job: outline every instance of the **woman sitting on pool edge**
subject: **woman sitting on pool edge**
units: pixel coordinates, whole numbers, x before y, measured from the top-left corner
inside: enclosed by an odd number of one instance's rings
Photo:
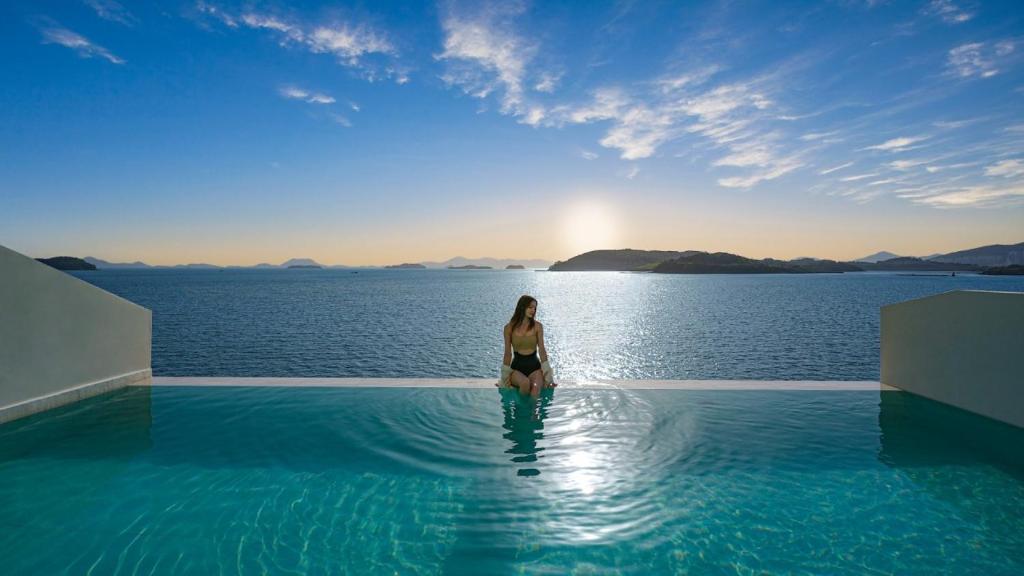
[[[543,337],[543,325],[535,319],[537,300],[528,295],[522,295],[518,301],[512,319],[504,327],[504,348],[502,368],[501,386],[509,386],[517,389],[523,394],[537,395],[546,387],[555,387]]]

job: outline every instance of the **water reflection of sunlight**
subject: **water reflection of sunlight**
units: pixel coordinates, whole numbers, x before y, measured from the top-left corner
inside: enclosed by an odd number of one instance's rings
[[[634,377],[650,367],[652,358],[662,347],[654,345],[641,350],[635,344],[646,339],[651,325],[665,309],[665,294],[657,278],[651,279],[625,274],[579,272],[543,275],[536,289],[542,296],[547,345],[560,380],[573,382]],[[586,325],[586,330],[566,329]],[[581,281],[580,275],[586,275],[586,282]]]
[[[601,480],[595,470],[598,459],[595,454],[584,452],[577,452],[570,455],[567,461],[567,465],[569,469],[567,477],[568,484],[576,488],[584,495],[590,495],[595,491],[596,487]]]
[[[545,501],[542,521],[553,536],[568,541],[602,541],[632,536],[650,529],[664,512],[659,508],[657,496],[666,488],[656,478],[664,478],[664,467],[675,458],[674,448],[685,440],[686,434],[660,441],[655,437],[667,431],[659,429],[652,406],[636,393],[623,389],[573,390],[566,389],[549,405],[544,437],[541,444],[545,451],[543,474],[533,480],[542,482],[537,491]]]

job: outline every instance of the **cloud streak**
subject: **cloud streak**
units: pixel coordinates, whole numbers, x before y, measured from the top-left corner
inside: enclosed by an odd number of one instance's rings
[[[924,13],[938,17],[948,24],[961,24],[970,20],[974,17],[974,13],[961,9],[951,0],[933,0],[923,9]]]
[[[127,9],[115,0],[83,0],[100,18],[127,26],[134,26],[137,20]]]
[[[114,64],[122,65],[126,63],[124,59],[114,54],[105,48],[70,30],[53,24],[41,30],[44,44],[56,44],[74,50],[81,58],[91,58],[96,57],[104,59]]]
[[[316,104],[331,104],[335,102],[335,98],[322,93],[312,92],[293,86],[284,86],[279,89],[280,95],[287,99],[301,100],[307,103]]]
[[[986,167],[985,172],[986,176],[993,176],[1009,178],[1018,177],[1024,177],[1024,163],[1016,159],[1010,159],[1001,161],[993,165]]]
[[[546,115],[542,107],[528,106],[525,101],[527,66],[537,53],[537,46],[513,32],[512,19],[518,12],[502,12],[492,9],[484,9],[481,13],[473,16],[451,13],[441,22],[444,33],[444,50],[434,58],[448,63],[448,69],[442,78],[448,85],[460,87],[465,93],[478,98],[485,98],[497,91],[502,113],[526,118],[528,124],[539,124]],[[549,75],[541,78],[537,85],[541,92],[553,92],[556,80]]]
[[[888,140],[880,144],[862,148],[862,150],[875,150],[891,152],[900,152],[911,148],[912,146],[929,138],[929,136],[915,136],[913,137],[901,137]]]
[[[262,30],[275,35],[282,46],[300,46],[312,53],[333,55],[341,65],[362,71],[370,81],[382,76],[392,78],[400,85],[408,81],[407,72],[393,65],[382,67],[368,65],[365,60],[370,57],[381,57],[394,58],[398,56],[397,48],[386,35],[365,25],[347,22],[320,23],[312,25],[305,25],[273,14],[253,11],[232,14],[215,5],[200,1],[196,6],[198,12],[214,18],[230,28]]]
[[[961,78],[990,78],[1000,73],[999,62],[1006,59],[1015,49],[1015,45],[1012,41],[1004,40],[991,45],[983,42],[977,42],[960,45],[950,50],[948,54],[947,67],[950,73]]]

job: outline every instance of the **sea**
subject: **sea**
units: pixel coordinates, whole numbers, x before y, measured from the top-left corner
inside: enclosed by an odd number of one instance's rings
[[[76,277],[153,311],[152,368],[155,376],[484,378],[498,375],[503,353],[502,326],[511,318],[518,297],[526,293],[538,299],[537,319],[543,323],[547,351],[559,381],[634,379],[879,380],[880,307],[953,290],[1024,291],[1024,277],[880,272],[792,275],[672,275],[619,272],[551,272],[543,270],[239,269],[103,269],[70,272]]]

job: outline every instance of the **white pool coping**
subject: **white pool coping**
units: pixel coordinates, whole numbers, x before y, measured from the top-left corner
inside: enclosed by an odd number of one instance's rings
[[[178,377],[154,376],[150,382],[141,383],[137,385],[167,386],[256,387],[381,387],[392,388],[415,387],[438,388],[494,388],[496,379],[490,378],[318,378],[230,377]],[[558,389],[667,389],[694,390],[755,390],[894,391],[899,389],[874,381],[798,381],[776,380],[588,380],[584,381],[559,383]]]

